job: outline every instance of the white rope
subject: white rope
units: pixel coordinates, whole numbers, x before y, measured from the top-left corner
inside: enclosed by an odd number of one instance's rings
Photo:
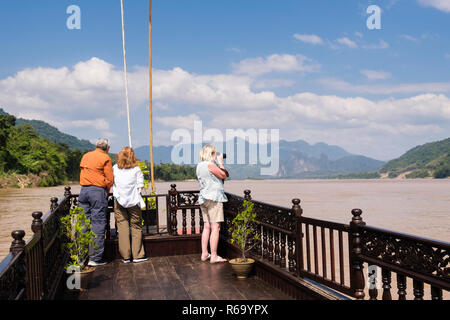
[[[121,0],[121,8],[122,28],[123,47],[124,65],[124,71],[125,83],[126,95],[127,115],[128,124],[128,128],[129,146],[132,148],[131,134],[130,117],[129,96],[128,93],[128,85],[127,64],[126,54],[125,35],[124,13],[124,11],[123,0]]]

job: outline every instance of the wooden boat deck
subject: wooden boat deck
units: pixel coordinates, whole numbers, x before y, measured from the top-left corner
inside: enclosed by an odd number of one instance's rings
[[[162,257],[153,257],[148,261],[136,264],[131,263],[125,264],[120,260],[115,260],[104,266],[97,267],[94,273],[88,289],[80,294],[78,299],[83,300],[292,300],[292,298],[255,276],[245,280],[239,280],[232,274],[231,267],[228,263],[212,264],[200,261],[200,254],[191,255]]]

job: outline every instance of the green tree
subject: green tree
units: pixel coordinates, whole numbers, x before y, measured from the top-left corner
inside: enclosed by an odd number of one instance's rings
[[[11,155],[7,148],[7,142],[10,132],[14,128],[16,119],[14,116],[6,115],[1,114],[0,117],[0,170],[2,171],[11,170],[14,165],[16,159]]]
[[[17,161],[15,169],[22,174],[27,174],[31,173],[41,176],[40,186],[50,186],[62,183],[66,177],[65,173],[66,167],[66,158],[64,154],[58,150],[57,145],[43,138],[39,137],[32,126],[28,125],[24,125],[12,129],[7,140],[7,149]]]

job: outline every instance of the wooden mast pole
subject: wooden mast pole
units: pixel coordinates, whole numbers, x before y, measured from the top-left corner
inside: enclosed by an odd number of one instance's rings
[[[154,166],[153,149],[153,145],[152,122],[152,44],[151,40],[152,30],[152,23],[151,19],[152,7],[152,0],[149,0],[149,120],[150,128],[149,126],[150,136],[150,156],[151,176],[152,192],[156,192],[154,178]]]

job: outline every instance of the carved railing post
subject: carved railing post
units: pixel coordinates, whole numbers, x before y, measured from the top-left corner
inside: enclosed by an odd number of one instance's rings
[[[64,197],[65,195],[65,197],[70,196],[71,196],[71,188],[70,186],[66,186],[65,189]]]
[[[19,258],[19,259],[16,263],[15,270],[15,274],[12,282],[10,282],[10,288],[1,288],[4,289],[9,289],[14,291],[14,295],[9,297],[17,298],[15,297],[21,296],[22,300],[24,295],[20,293],[26,291],[26,274],[25,259],[23,253]],[[20,254],[25,250],[25,242],[23,239],[25,235],[25,231],[21,230],[16,230],[11,233],[12,238],[14,239],[11,244],[10,249],[11,254],[15,257]]]
[[[21,230],[16,230],[11,233],[12,238],[14,239],[11,244],[10,248],[10,252],[15,256],[23,251],[25,247],[25,242],[23,239],[25,235],[25,231]]]
[[[431,294],[432,300],[442,300],[443,296],[443,290],[440,288],[433,286],[431,286]]]
[[[358,257],[361,253],[362,250],[361,245],[361,236],[359,227],[365,225],[365,223],[361,217],[363,211],[359,209],[353,209],[352,212],[353,217],[350,223],[349,243],[350,249],[350,265],[351,269],[350,274],[350,281],[351,287],[353,291],[354,297],[358,299],[364,299],[365,295],[364,290],[365,284],[363,270],[363,265],[362,261]]]
[[[50,201],[51,202],[50,207],[50,211],[53,212],[57,209],[58,205],[58,198],[56,197],[52,197]]]
[[[168,193],[169,195],[169,210],[167,220],[168,226],[168,230],[169,234],[174,236],[178,235],[177,224],[178,224],[177,219],[177,213],[178,209],[177,204],[178,191],[176,189],[176,184],[172,184],[170,189]]]
[[[300,199],[292,199],[293,206],[292,207],[292,212],[294,215],[296,224],[295,233],[296,237],[295,244],[296,263],[293,271],[297,273],[300,278],[301,276],[301,270],[303,270],[303,237],[301,225],[301,221],[303,210],[300,205],[301,201]],[[291,254],[291,252],[288,253]]]
[[[41,218],[42,218],[43,214],[42,212],[34,212],[33,214],[32,212],[33,221],[31,227],[32,230],[35,234],[43,230],[42,229],[43,222]]]
[[[27,250],[26,256],[27,280],[26,287],[27,285],[27,298],[30,300],[41,300],[44,295],[44,247],[42,233],[43,227],[43,223],[42,219],[43,213],[41,212],[32,212],[33,221],[31,227],[35,238],[36,236],[38,240],[31,249],[31,252]]]
[[[64,209],[62,209],[66,212],[62,213],[60,211],[60,215],[64,216],[68,214],[71,208],[71,198],[72,194],[71,192],[71,188],[70,186],[66,186],[65,188],[64,197],[68,199],[65,206],[64,205]]]
[[[391,289],[391,271],[385,268],[382,268],[382,276],[383,290],[383,294],[382,299],[385,300],[392,300]]]
[[[398,296],[398,300],[406,300],[406,295],[407,295],[406,291],[407,287],[406,276],[405,276],[401,274],[397,273],[397,280]]]
[[[424,283],[418,280],[414,279],[413,282],[413,291],[415,299],[413,300],[423,300],[424,292]]]

